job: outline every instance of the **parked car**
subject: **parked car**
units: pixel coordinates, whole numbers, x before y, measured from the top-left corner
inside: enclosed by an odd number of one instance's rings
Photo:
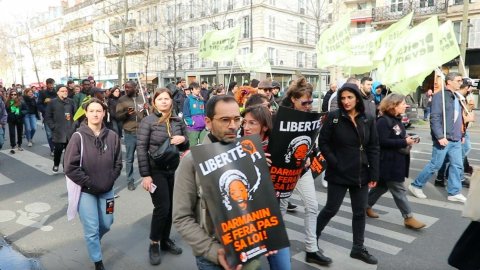
[[[417,103],[410,94],[406,98],[407,108],[405,113],[407,122],[404,122],[403,116],[402,119],[402,123],[404,123],[405,127],[407,128],[411,126],[411,125],[419,122],[418,111],[418,107]]]
[[[319,99],[319,93],[318,91],[314,91],[312,95],[313,99],[312,107],[312,111],[316,112],[318,111],[318,107],[323,103],[323,99],[327,91],[320,91],[321,95]]]

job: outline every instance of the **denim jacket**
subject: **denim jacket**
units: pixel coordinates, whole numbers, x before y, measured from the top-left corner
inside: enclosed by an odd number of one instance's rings
[[[432,140],[438,140],[444,138],[443,129],[444,125],[443,120],[442,97],[441,91],[433,96],[432,100],[431,115],[430,121]],[[445,102],[446,124],[446,138],[453,141],[454,133],[455,97],[454,93],[447,89],[445,89]],[[464,132],[462,132],[462,137],[464,137]],[[459,117],[463,117],[462,116],[461,112]]]

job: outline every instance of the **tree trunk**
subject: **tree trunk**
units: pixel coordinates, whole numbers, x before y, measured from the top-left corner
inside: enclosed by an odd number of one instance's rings
[[[177,66],[176,57],[176,53],[175,49],[176,51],[175,47],[172,51],[173,59],[174,76],[174,83],[176,83],[177,79]],[[173,45],[172,47],[174,47]]]

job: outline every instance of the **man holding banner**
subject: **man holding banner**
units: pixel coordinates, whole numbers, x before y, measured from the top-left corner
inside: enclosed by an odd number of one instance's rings
[[[213,161],[197,170],[195,161],[191,151],[184,156],[181,161],[175,177],[175,185],[173,203],[173,223],[178,232],[191,247],[196,258],[198,269],[202,270],[241,269],[258,269],[260,263],[257,259],[250,260],[247,264],[231,267],[233,261],[245,262],[250,254],[241,252],[240,257],[232,258],[227,256],[228,251],[226,243],[231,243],[239,233],[246,232],[235,230],[231,234],[220,236],[216,227],[221,215],[225,215],[225,211],[242,211],[240,209],[251,209],[253,203],[248,199],[255,191],[255,187],[259,188],[256,192],[261,190],[261,183],[250,186],[244,173],[234,170],[228,170],[219,179],[219,184],[222,188],[222,195],[231,196],[219,204],[223,212],[218,214],[206,201],[213,198],[204,198],[204,188],[200,174],[204,176],[214,170],[212,163],[216,162],[216,168],[223,167],[228,168],[228,161],[237,160],[241,153],[235,149],[228,151],[232,156],[231,158],[225,152],[220,156],[223,162]],[[237,132],[242,120],[239,111],[239,107],[234,98],[226,95],[211,98],[207,107],[205,121],[211,133],[203,140],[203,145],[219,142],[221,146],[230,145],[237,141]],[[224,231],[231,230],[233,225],[229,222],[225,222],[220,226]],[[277,241],[277,243],[288,241],[284,226],[285,238],[281,234],[278,240],[273,239],[268,241]],[[276,251],[266,251],[265,256],[276,254]],[[280,216],[275,225],[269,224],[273,226],[283,223]],[[244,149],[255,149],[254,145],[247,145]],[[245,221],[236,218],[234,225]],[[233,153],[237,153],[235,159]],[[248,231],[253,230],[249,226]]]

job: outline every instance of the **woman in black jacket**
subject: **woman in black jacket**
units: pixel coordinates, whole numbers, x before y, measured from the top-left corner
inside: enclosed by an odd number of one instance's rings
[[[28,109],[28,113],[26,114],[24,118],[25,132],[28,143],[28,147],[32,147],[33,145],[33,138],[37,128],[37,124],[36,121],[40,119],[34,94],[33,90],[29,88],[28,88],[24,90],[24,94],[23,98],[26,105]]]
[[[405,112],[407,105],[405,100],[405,96],[398,94],[391,94],[382,100],[378,109],[383,114],[378,120],[376,126],[381,151],[380,160],[380,180],[377,186],[371,189],[369,193],[367,211],[367,215],[372,218],[380,217],[371,210],[373,206],[381,196],[389,190],[391,192],[395,202],[405,220],[405,225],[407,228],[420,229],[427,225],[416,220],[413,216],[412,211],[406,196],[406,190],[404,186],[405,177],[408,177],[410,158],[409,149],[414,143],[418,143],[420,139],[414,139],[409,136],[407,138],[405,128],[401,121],[401,114]]]
[[[19,98],[19,94],[16,90],[12,89],[9,94],[5,105],[8,115],[7,119],[9,130],[10,144],[12,148],[10,152],[11,154],[15,154],[15,146],[18,146],[18,151],[23,151],[22,144],[22,137],[23,129],[24,117],[28,112],[26,104]],[[17,140],[15,139],[15,135],[17,135]]]
[[[339,91],[337,96],[339,108],[329,113],[320,132],[319,145],[322,153],[328,163],[324,179],[328,182],[328,192],[327,203],[318,216],[317,221],[317,238],[319,238],[322,232],[332,217],[336,215],[342,203],[348,189],[349,190],[353,215],[352,221],[353,235],[353,245],[350,256],[370,264],[377,264],[378,260],[364,248],[365,214],[367,205],[368,189],[376,186],[379,172],[379,147],[374,118],[370,114],[366,113],[362,97],[356,84],[346,83]]]
[[[112,128],[115,133],[121,137],[121,129],[119,128],[119,124],[116,119],[115,117],[117,104],[119,99],[121,95],[120,90],[118,86],[116,86],[111,90],[111,94],[108,100],[108,104],[110,115]]]
[[[189,147],[188,136],[186,126],[180,117],[176,116],[173,109],[174,104],[171,92],[166,88],[160,88],[155,91],[153,99],[153,113],[142,120],[137,132],[137,154],[140,174],[143,178],[143,186],[145,190],[149,191],[151,196],[154,207],[152,219],[150,236],[151,242],[149,252],[151,265],[158,265],[161,261],[159,252],[159,248],[174,254],[178,254],[182,253],[182,249],[175,244],[169,237],[172,224],[172,205],[174,182],[174,174],[179,164],[180,156],[159,167],[150,156],[170,138],[170,143],[178,147],[178,151],[186,151]]]
[[[122,169],[122,158],[120,141],[116,133],[107,129],[103,123],[107,108],[99,99],[93,98],[83,105],[86,118],[71,139],[66,149],[64,164],[65,164],[65,175],[82,188],[78,205],[78,213],[84,229],[84,233],[90,258],[95,264],[95,270],[104,270],[100,242],[103,236],[109,231],[114,219],[114,195],[113,186]]]

